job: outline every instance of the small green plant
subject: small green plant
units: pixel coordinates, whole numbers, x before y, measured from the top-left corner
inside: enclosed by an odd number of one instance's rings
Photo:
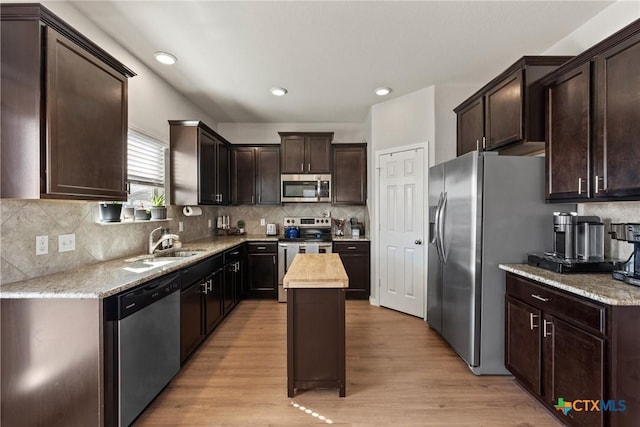
[[[159,207],[166,205],[165,204],[165,195],[164,193],[160,193],[156,190],[154,189],[153,195],[151,200],[152,206]]]
[[[238,230],[239,229],[243,229],[245,226],[245,222],[243,220],[239,220],[237,223]]]

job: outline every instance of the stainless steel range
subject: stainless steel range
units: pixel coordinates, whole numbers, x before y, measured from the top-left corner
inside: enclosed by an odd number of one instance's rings
[[[331,217],[320,217],[316,218],[310,217],[289,217],[283,219],[284,229],[284,235],[279,239],[278,250],[278,302],[286,302],[286,293],[283,287],[283,279],[288,269],[296,254],[301,253],[332,253],[332,242],[331,231],[332,221]]]

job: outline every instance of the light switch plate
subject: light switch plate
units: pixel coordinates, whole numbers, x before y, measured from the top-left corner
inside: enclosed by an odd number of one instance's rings
[[[36,236],[36,249],[35,251],[36,255],[43,255],[48,253],[48,236],[44,235],[46,236]]]
[[[266,220],[263,218],[261,218],[260,221],[260,226],[266,226]]]
[[[208,219],[208,228],[212,228],[212,220],[210,219]]]
[[[75,234],[67,234],[65,235],[59,235],[58,238],[58,251],[61,252],[73,251],[76,249],[75,244]]]

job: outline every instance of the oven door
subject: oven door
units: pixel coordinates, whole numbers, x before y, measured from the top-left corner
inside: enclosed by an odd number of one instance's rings
[[[281,177],[281,202],[331,202],[331,179],[330,175],[299,175],[283,174]]]
[[[296,243],[280,242],[278,245],[278,302],[286,302],[286,292],[283,286],[283,279],[297,253],[306,253],[307,249],[307,243]],[[318,253],[332,253],[332,243],[318,243]]]

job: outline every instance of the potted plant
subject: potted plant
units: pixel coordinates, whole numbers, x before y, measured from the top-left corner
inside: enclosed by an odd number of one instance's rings
[[[99,205],[100,218],[101,222],[121,222],[121,216],[122,206],[121,202],[100,202]]]
[[[151,219],[167,219],[167,209],[165,205],[165,193],[160,193],[155,189],[151,201],[152,206],[151,207]]]
[[[238,233],[240,234],[244,234],[245,230],[244,231],[245,223],[243,220],[239,220],[237,223]]]

